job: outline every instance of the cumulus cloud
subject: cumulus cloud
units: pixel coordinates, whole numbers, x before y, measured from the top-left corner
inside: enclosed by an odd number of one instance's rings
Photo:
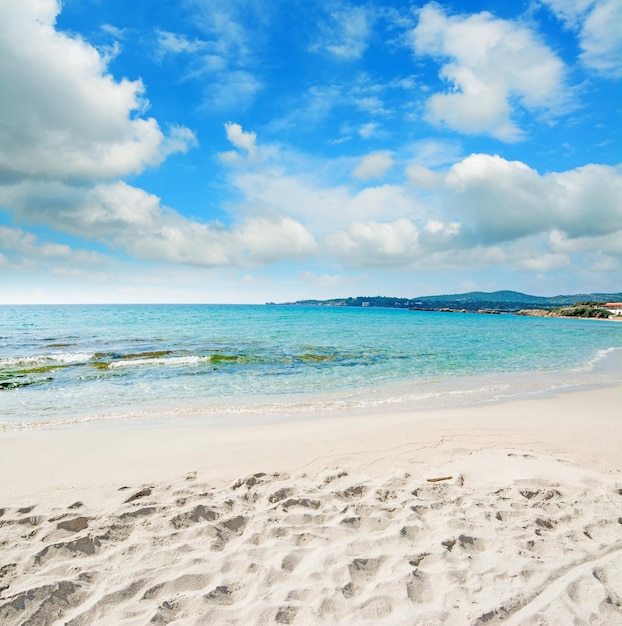
[[[429,3],[420,10],[418,23],[412,34],[412,46],[416,55],[433,57],[444,61],[439,76],[451,85],[451,91],[433,94],[426,102],[426,117],[432,123],[445,125],[458,131],[469,134],[485,133],[505,141],[515,141],[522,138],[523,132],[512,118],[517,106],[530,110],[552,111],[562,103],[564,88],[564,66],[560,59],[528,28],[515,22],[495,18],[487,12],[465,16],[450,16],[437,3]]]
[[[553,251],[568,254],[573,254],[589,252],[602,254],[617,258],[622,260],[622,234],[620,230],[615,231],[604,235],[591,235],[571,237],[557,229],[553,229],[549,234],[548,239],[549,248]]]
[[[316,252],[315,238],[299,223],[290,217],[273,212],[255,213],[229,227],[218,222],[204,223],[191,220],[173,210],[161,206],[159,197],[122,182],[99,184],[92,188],[72,187],[59,182],[43,183],[36,185],[21,183],[0,189],[0,203],[10,203],[18,217],[30,223],[43,223],[57,230],[100,241],[112,248],[121,248],[135,257],[147,260],[215,267],[265,263],[308,256]]]
[[[367,180],[375,178],[382,178],[392,167],[394,162],[389,152],[376,152],[363,157],[360,162],[352,172],[353,176],[361,180]]]
[[[249,260],[263,264],[280,261],[284,259],[297,259],[311,256],[317,252],[318,248],[314,236],[299,222],[287,216],[279,215],[259,215],[251,218],[244,222],[234,233],[234,237],[246,251]]]
[[[14,185],[0,187],[0,203],[11,207],[15,215],[24,222],[45,224],[56,230],[69,233],[90,239],[103,239],[125,231],[136,234],[138,231],[148,229],[160,215],[159,198],[124,182],[102,183],[89,187],[72,186],[59,181],[24,181]]]
[[[0,6],[0,81],[3,86],[3,96],[0,100],[0,181],[34,177],[61,177],[65,179],[95,179],[111,178],[142,171],[145,167],[158,164],[170,153],[183,151],[195,143],[194,135],[186,128],[176,128],[169,138],[165,136],[154,118],[142,116],[147,107],[142,82],[125,79],[117,81],[108,73],[105,58],[93,47],[80,38],[61,33],[55,29],[55,21],[61,7],[57,0],[41,0],[37,2],[3,2]]]
[[[504,264],[517,270],[534,271],[558,268],[570,262],[573,254],[584,254],[605,245],[609,254],[620,256],[610,242],[622,240],[622,211],[617,200],[622,194],[622,173],[619,168],[601,165],[589,165],[567,171],[541,174],[523,163],[485,154],[472,154],[448,167],[431,169],[417,163],[405,164],[406,180],[401,184],[365,185],[362,189],[344,184],[330,184],[323,174],[324,168],[307,164],[306,171],[318,170],[316,176],[288,172],[282,161],[261,160],[231,172],[230,183],[243,194],[245,205],[270,207],[280,215],[290,216],[314,235],[317,245],[315,254],[328,258],[335,257],[349,267],[460,267],[468,264],[480,266]],[[379,173],[378,163],[362,159],[368,170],[362,169],[359,174]],[[576,252],[561,250],[562,242],[583,242]],[[555,240],[554,232],[562,233]]]
[[[322,233],[342,226],[352,221],[396,219],[410,215],[417,211],[418,206],[403,186],[393,185],[367,186],[357,191],[344,185],[329,185],[311,177],[288,173],[279,168],[267,165],[258,169],[232,173],[231,183],[244,194],[245,204],[252,206],[256,204],[272,207],[280,213],[292,216],[303,223],[315,233]]]
[[[478,242],[497,243],[557,229],[572,238],[594,235],[603,236],[622,229],[622,210],[618,200],[622,195],[622,177],[618,168],[600,165],[590,165],[564,172],[541,175],[523,163],[509,161],[497,156],[474,154],[451,167],[445,180],[449,204],[460,209],[459,219]]]
[[[403,219],[392,222],[379,223],[374,221],[353,223],[347,229],[339,230],[327,236],[326,241],[327,248],[331,254],[346,261],[347,264],[357,266],[372,266],[403,265],[407,264],[419,255],[418,239],[419,235],[416,226],[409,220]]]
[[[556,229],[571,239],[582,237],[603,237],[612,232],[622,232],[622,212],[616,200],[622,195],[621,168],[599,165],[589,165],[569,171],[541,174],[524,163],[486,154],[473,154],[448,166],[432,169],[419,164],[419,157],[435,153],[437,146],[413,145],[400,160],[414,152],[416,161],[403,163],[406,180],[399,184],[370,185],[368,181],[395,166],[396,156],[389,153],[372,153],[362,158],[352,173],[366,185],[347,185],[337,173],[344,164],[314,164],[263,146],[258,148],[256,136],[233,124],[229,129],[231,142],[242,151],[257,150],[262,158],[241,163],[230,174],[229,181],[243,196],[243,206],[264,206],[280,215],[292,217],[314,235],[318,243],[318,253],[338,257],[343,261],[357,266],[376,263],[408,266],[422,261],[426,254],[444,255],[447,263],[477,248],[479,259],[498,258],[498,250],[490,256],[490,250],[532,237],[544,238],[542,254],[554,253],[545,238]],[[303,176],[299,172],[301,167],[308,173]]]

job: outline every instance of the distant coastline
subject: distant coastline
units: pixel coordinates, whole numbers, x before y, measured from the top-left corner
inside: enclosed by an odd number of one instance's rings
[[[514,291],[503,290],[492,292],[474,292],[429,296],[421,296],[413,298],[378,296],[362,296],[321,300],[310,299],[278,303],[284,306],[307,306],[392,308],[422,311],[465,312],[487,314],[515,314],[536,316],[565,317],[596,317],[607,318],[607,309],[602,308],[606,303],[622,303],[622,292],[561,295],[550,297],[536,296]],[[619,315],[615,315],[609,311],[609,317],[622,319]],[[274,301],[266,305],[277,305]]]

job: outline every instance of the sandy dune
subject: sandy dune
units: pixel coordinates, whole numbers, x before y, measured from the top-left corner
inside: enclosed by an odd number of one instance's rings
[[[240,429],[138,429],[3,433],[0,439],[2,486],[0,509],[0,624],[304,624],[579,624],[622,625],[622,495],[619,403],[620,387],[568,394],[552,398],[417,415],[358,416]],[[109,448],[115,435],[128,445]],[[54,462],[54,469],[46,474],[45,464]],[[202,450],[195,446],[202,432]]]

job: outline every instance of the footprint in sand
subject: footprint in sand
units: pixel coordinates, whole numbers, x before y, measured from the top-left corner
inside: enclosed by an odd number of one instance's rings
[[[71,533],[79,532],[86,529],[89,524],[89,518],[82,516],[78,517],[61,521],[56,526],[58,530],[63,530],[67,531]]]
[[[176,529],[186,528],[194,524],[205,521],[215,521],[219,516],[218,512],[201,504],[196,506],[189,511],[179,514],[170,520],[171,525]]]
[[[275,622],[283,624],[290,624],[294,623],[295,618],[299,608],[291,605],[287,605],[285,606],[279,607],[275,617]]]
[[[408,598],[415,603],[430,603],[433,599],[433,591],[429,576],[420,570],[415,569],[406,583],[406,590]]]
[[[290,553],[283,557],[281,564],[282,569],[288,572],[293,572],[303,559],[304,553],[303,551],[295,551]]]
[[[391,599],[387,597],[375,597],[366,601],[360,606],[358,611],[365,620],[377,620],[384,619],[392,613],[393,609],[393,605]]]
[[[378,558],[355,558],[348,566],[350,576],[353,582],[366,582],[371,580],[377,576],[378,571],[384,560],[381,556]]]

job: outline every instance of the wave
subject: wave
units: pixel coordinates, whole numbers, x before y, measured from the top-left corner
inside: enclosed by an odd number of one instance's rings
[[[76,364],[89,361],[94,355],[91,353],[80,352],[76,353],[65,352],[67,353],[50,353],[41,355],[22,357],[12,357],[0,359],[0,369],[20,368],[39,365],[59,363],[64,364]]]
[[[211,357],[192,356],[178,357],[160,357],[152,356],[145,358],[140,358],[136,356],[129,357],[125,356],[118,360],[107,363],[107,367],[111,369],[138,366],[150,366],[157,365],[179,367],[190,365],[195,365],[209,362]]]
[[[584,362],[571,369],[572,372],[581,373],[586,373],[595,372],[604,367],[606,368],[610,366],[615,368],[618,361],[622,361],[622,347],[609,347],[597,350],[595,354]]]

